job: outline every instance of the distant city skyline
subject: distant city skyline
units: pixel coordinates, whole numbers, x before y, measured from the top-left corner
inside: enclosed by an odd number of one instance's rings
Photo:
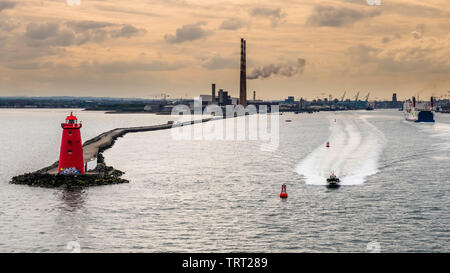
[[[358,90],[363,97],[370,91],[370,99],[391,99],[396,92],[399,100],[412,96],[429,97],[450,96],[450,4],[447,0],[425,1],[382,0],[380,5],[369,5],[367,0],[303,1],[246,1],[166,0],[140,1],[134,0],[98,1],[94,0],[68,1],[32,1],[0,0],[0,96],[76,96],[153,98],[164,93],[173,98],[192,98],[201,94],[210,94],[212,82],[233,97],[239,97],[239,83],[240,38],[246,39],[247,77],[247,98],[252,98],[255,89],[257,99],[283,99],[289,96],[309,99],[334,97],[339,99],[346,91],[346,98],[353,99]]]

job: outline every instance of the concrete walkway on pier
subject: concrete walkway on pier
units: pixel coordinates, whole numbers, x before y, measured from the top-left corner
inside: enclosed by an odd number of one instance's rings
[[[175,127],[190,125],[196,123],[206,122],[211,120],[211,118],[195,121],[189,121],[181,123],[177,123],[173,124],[169,123],[160,125],[146,126],[123,128],[117,128],[103,133],[87,141],[83,145],[83,157],[85,163],[90,161],[95,158],[97,158],[98,154],[109,148],[113,146],[115,140],[119,137],[123,136],[128,133],[142,132],[169,129]],[[42,169],[37,172],[53,174],[57,174],[58,170],[58,162],[55,163],[48,167]]]

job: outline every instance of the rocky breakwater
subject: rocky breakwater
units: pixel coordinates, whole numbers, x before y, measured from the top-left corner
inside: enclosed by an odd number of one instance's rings
[[[120,177],[125,173],[104,164],[103,160],[103,156],[99,153],[99,161],[96,168],[92,171],[86,172],[85,174],[75,175],[62,175],[50,173],[42,170],[13,177],[10,183],[15,184],[49,188],[62,187],[80,187],[95,186],[115,184],[128,183],[129,181]]]

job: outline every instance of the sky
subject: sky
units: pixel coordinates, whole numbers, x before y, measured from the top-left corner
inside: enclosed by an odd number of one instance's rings
[[[238,98],[239,80],[240,37],[247,40],[248,98],[255,90],[257,99],[282,99],[288,96],[311,99],[331,96],[339,98],[346,92],[346,98],[353,98],[358,91],[363,98],[370,92],[370,99],[391,98],[394,91],[400,99],[414,96],[450,97],[450,0],[330,0],[326,1],[308,0],[229,0],[101,0],[0,0],[0,96],[96,96],[158,98],[166,94],[171,98],[192,98],[201,94],[210,94],[211,82]]]

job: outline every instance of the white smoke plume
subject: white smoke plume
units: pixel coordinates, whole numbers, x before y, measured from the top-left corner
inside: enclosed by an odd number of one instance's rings
[[[251,80],[256,79],[262,78],[262,79],[270,77],[273,75],[278,75],[286,77],[291,77],[297,74],[302,74],[306,63],[305,59],[299,58],[295,65],[281,64],[272,64],[265,66],[254,68],[248,76],[247,74],[247,79]]]

